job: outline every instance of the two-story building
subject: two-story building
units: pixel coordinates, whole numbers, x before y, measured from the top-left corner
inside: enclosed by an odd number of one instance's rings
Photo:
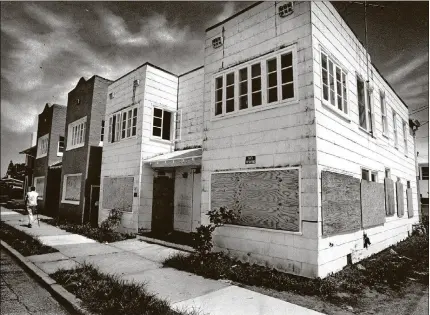
[[[103,150],[100,221],[105,218],[109,209],[117,208],[124,211],[122,226],[128,230],[191,231],[199,224],[208,224],[207,211],[222,207],[235,210],[240,214],[238,220],[215,230],[215,247],[243,260],[265,265],[306,277],[324,277],[385,248],[407,237],[418,217],[414,140],[409,128],[408,108],[374,66],[364,46],[329,2],[258,2],[206,30],[204,67],[178,77],[147,63],[109,85],[106,113],[109,129],[109,139]]]
[[[218,247],[245,260],[268,265],[303,276],[322,277],[383,249],[407,237],[418,217],[417,213],[414,145],[408,122],[408,108],[374,66],[365,48],[330,2],[264,2],[257,4],[206,30],[204,116],[202,171],[202,213],[223,206],[242,211],[238,223],[220,228],[215,239]]]
[[[58,104],[51,104],[47,103],[42,112],[38,115],[38,119],[36,153],[36,158],[34,164],[33,179],[33,183],[39,195],[39,208],[41,213],[56,216],[58,211],[58,207],[60,180],[61,169],[58,168],[61,163],[62,157],[64,150],[64,129],[66,117],[66,107]],[[51,167],[52,171],[49,171]]]
[[[65,148],[62,159],[62,167],[59,212],[60,218],[79,223],[90,222],[97,225],[98,211],[97,205],[99,198],[99,192],[102,148],[104,140],[105,126],[104,118],[106,106],[107,89],[111,81],[95,75],[87,80],[81,78],[74,89],[68,93],[67,113],[65,124]]]

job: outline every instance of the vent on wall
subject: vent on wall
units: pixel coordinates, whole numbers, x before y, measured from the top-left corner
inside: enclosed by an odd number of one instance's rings
[[[141,80],[137,79],[135,80],[134,81],[134,85],[135,87],[140,85],[140,81]]]
[[[109,99],[113,99],[114,98],[114,94],[113,93],[109,93]]]
[[[279,6],[278,8],[278,12],[280,17],[285,17],[293,13],[293,2],[285,2],[285,3]]]
[[[221,47],[223,43],[222,41],[222,37],[217,37],[212,40],[212,44],[213,48],[217,48]]]

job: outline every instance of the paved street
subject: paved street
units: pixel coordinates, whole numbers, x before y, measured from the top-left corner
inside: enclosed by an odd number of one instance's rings
[[[51,315],[68,315],[69,313],[43,288],[20,267],[11,257],[7,252],[1,249],[0,257],[1,271],[1,313],[3,315],[22,315],[26,314]]]

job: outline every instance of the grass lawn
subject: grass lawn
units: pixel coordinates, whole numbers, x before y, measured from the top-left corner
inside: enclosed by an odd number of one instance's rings
[[[115,242],[135,238],[135,234],[130,234],[104,230],[98,227],[93,227],[89,224],[84,224],[84,225],[65,222],[60,222],[55,219],[40,219],[40,221],[44,222],[57,227],[71,233],[78,234],[95,240],[101,243],[109,242]]]
[[[38,255],[43,254],[58,252],[58,250],[48,246],[43,245],[39,240],[35,239],[23,232],[19,230],[8,225],[2,221],[0,224],[0,239],[4,241],[24,256]]]
[[[191,272],[211,279],[228,279],[241,286],[328,314],[351,314],[355,313],[374,314],[408,314],[428,287],[429,277],[428,269],[429,249],[428,235],[413,235],[404,241],[358,263],[365,268],[358,269],[357,264],[345,267],[342,271],[322,279],[309,279],[284,273],[265,267],[243,263],[224,254],[218,253],[212,253],[202,256],[196,253],[186,256],[178,255],[170,258],[164,262],[164,266]]]
[[[72,270],[59,270],[51,276],[55,281],[77,297],[82,300],[84,307],[89,311],[95,314],[106,314],[149,315],[185,315],[200,314],[195,312],[178,312],[171,309],[168,303],[155,297],[147,292],[143,285],[134,283],[127,282],[117,277],[108,275],[101,273],[95,268],[89,265],[84,265],[80,267]]]

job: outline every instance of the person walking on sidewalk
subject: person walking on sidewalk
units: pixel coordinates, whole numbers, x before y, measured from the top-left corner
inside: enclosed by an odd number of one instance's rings
[[[32,222],[34,221],[33,214],[34,213],[37,211],[37,206],[38,194],[35,190],[35,188],[33,185],[31,188],[31,191],[27,193],[25,203],[26,201],[27,212],[28,210],[28,217],[29,221],[28,226],[30,229],[32,226]]]

